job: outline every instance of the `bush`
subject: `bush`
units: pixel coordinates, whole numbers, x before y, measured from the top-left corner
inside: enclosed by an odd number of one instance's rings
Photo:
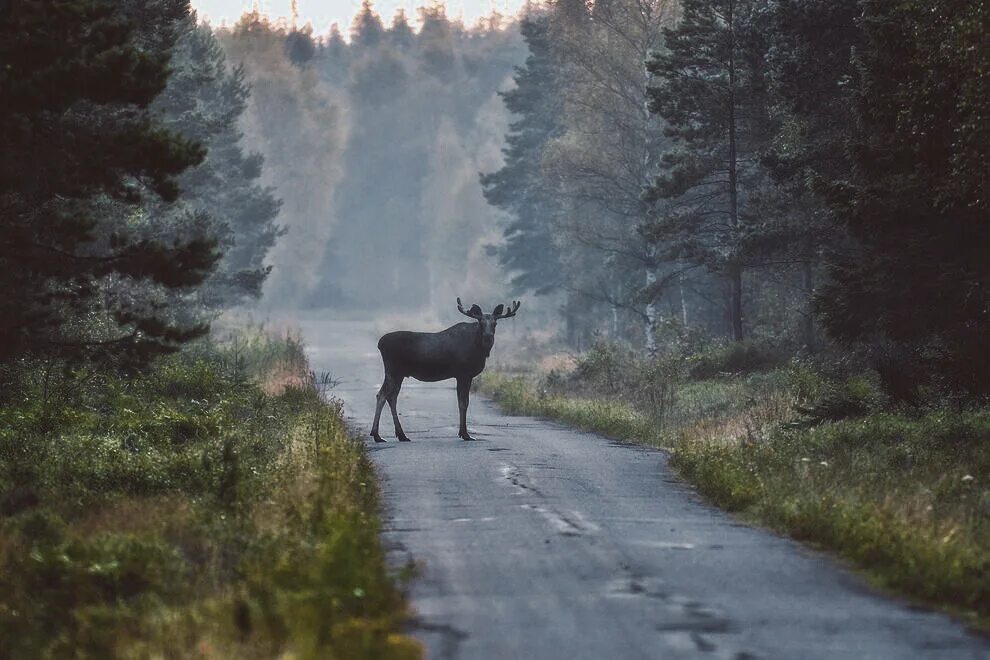
[[[615,394],[629,389],[634,380],[637,363],[635,355],[631,350],[614,343],[598,340],[589,351],[579,357],[574,371],[571,375],[569,384],[576,389],[588,390],[602,394]]]
[[[894,402],[919,406],[934,398],[951,400],[959,404],[986,404],[990,395],[990,350],[985,329],[975,328],[961,329],[948,338],[933,338],[912,345],[889,342],[878,343],[869,347],[869,354],[884,391]]]
[[[747,340],[747,341],[714,344],[690,356],[690,376],[697,380],[713,378],[728,375],[767,371],[784,364],[789,357],[782,352],[762,343]]]
[[[864,416],[882,409],[886,400],[877,383],[865,374],[848,378],[840,382],[827,384],[819,395],[811,403],[797,405],[797,409],[803,417],[796,423],[804,425],[814,425],[829,421],[837,421]]]
[[[683,359],[677,355],[661,356],[646,360],[639,364],[634,374],[635,382],[632,400],[636,408],[648,416],[654,422],[661,428],[674,409],[678,391],[686,374],[686,367]]]

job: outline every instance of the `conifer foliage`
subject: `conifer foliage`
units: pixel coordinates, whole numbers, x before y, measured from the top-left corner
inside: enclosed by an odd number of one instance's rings
[[[550,22],[546,16],[534,15],[523,20],[520,28],[530,53],[524,65],[516,68],[515,78],[516,88],[500,93],[505,106],[517,119],[511,124],[503,152],[506,161],[501,170],[480,176],[485,196],[489,203],[507,212],[510,218],[504,232],[505,244],[498,249],[499,263],[514,276],[512,282],[516,292],[532,291],[539,293],[552,290],[560,285],[561,267],[551,227],[562,210],[541,170],[542,153],[550,141],[562,134],[563,128],[560,123],[562,108],[561,86],[557,79],[559,66],[550,44]]]
[[[656,183],[647,189],[647,199],[676,199],[676,205],[661,207],[645,234],[684,257],[699,261],[727,278],[730,287],[729,316],[734,340],[743,339],[742,272],[747,262],[742,250],[747,192],[755,187],[762,172],[758,156],[769,140],[768,101],[764,63],[767,47],[766,3],[761,0],[682,0],[682,18],[676,27],[664,31],[666,47],[646,64],[654,79],[648,91],[650,110],[663,118],[665,134],[673,142],[662,155]]]
[[[207,148],[206,156],[200,164],[182,173],[177,179],[182,191],[181,207],[187,212],[205,214],[223,255],[215,270],[201,288],[197,302],[216,309],[257,299],[271,268],[264,260],[282,232],[276,221],[281,205],[273,188],[260,184],[264,159],[260,154],[244,151],[239,121],[247,106],[250,90],[242,67],[231,67],[210,27],[196,24],[195,15],[190,15],[179,24],[180,33],[172,55],[172,72],[167,86],[151,106],[167,129]],[[299,38],[286,44],[289,59],[303,61],[308,35],[295,33]]]
[[[990,8],[983,2],[928,3],[915,0],[886,0],[864,4],[857,22],[863,45],[854,52],[851,88],[853,120],[844,137],[849,169],[828,178],[825,196],[836,218],[857,240],[857,249],[841,256],[832,265],[832,277],[818,299],[827,328],[839,339],[851,341],[881,337],[919,348],[913,359],[925,361],[956,384],[975,392],[990,393],[990,226],[990,187],[986,157],[990,150],[990,87],[988,83]]]
[[[178,175],[204,158],[202,146],[164,128],[149,111],[150,104],[166,85],[175,22],[188,13],[187,3],[177,0],[122,5],[108,0],[25,0],[13,3],[0,17],[0,290],[0,361],[25,354],[79,356],[112,353],[143,359],[203,332],[204,326],[175,319],[159,302],[134,295],[124,283],[151,284],[174,292],[201,284],[217,259],[216,242],[196,217],[187,218],[180,232],[157,233],[153,217],[178,197]],[[140,9],[140,32],[134,11]]]

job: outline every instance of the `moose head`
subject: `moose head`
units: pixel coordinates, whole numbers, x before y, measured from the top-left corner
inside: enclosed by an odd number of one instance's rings
[[[485,314],[477,303],[473,305],[466,312],[459,297],[457,301],[458,310],[463,314],[478,321],[479,327],[478,341],[484,350],[487,358],[494,344],[494,336],[498,319],[509,318],[515,316],[520,306],[520,301],[514,301],[511,306],[507,308],[502,304],[498,304],[490,314]]]

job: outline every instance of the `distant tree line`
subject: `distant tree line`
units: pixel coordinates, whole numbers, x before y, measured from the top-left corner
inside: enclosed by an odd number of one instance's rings
[[[96,361],[122,367],[138,366],[205,333],[212,318],[222,309],[258,297],[269,270],[264,257],[281,232],[275,220],[280,207],[272,189],[259,184],[263,159],[242,149],[238,123],[250,91],[241,70],[228,65],[211,30],[198,26],[186,0],[13,0],[0,13],[0,336],[0,364],[9,367],[24,360]]]
[[[864,347],[889,371],[912,370],[908,380],[980,395],[990,393],[990,174],[985,158],[990,151],[990,7],[984,2],[900,0],[601,0],[558,0],[524,18],[521,30],[530,54],[502,99],[515,116],[507,136],[504,166],[481,177],[488,201],[510,214],[500,258],[520,293],[566,291],[563,304],[572,343],[586,342],[593,331],[634,341],[656,351],[663,333],[697,331],[738,341],[753,337],[811,351],[828,345]]]
[[[510,82],[512,66],[524,57],[524,46],[515,29],[496,15],[471,28],[447,16],[441,4],[418,9],[418,30],[401,10],[387,22],[365,1],[345,34],[335,25],[321,37],[313,28],[251,12],[217,34],[229,58],[243,68],[253,90],[244,124],[250,144],[266,155],[267,179],[285,200],[281,221],[291,230],[275,250],[275,265],[265,302],[278,307],[416,311],[440,309],[455,314],[454,296],[506,296],[503,274],[487,254],[488,245],[498,242],[502,214],[485,202],[477,181],[478,171],[496,168],[507,114],[495,92]]]

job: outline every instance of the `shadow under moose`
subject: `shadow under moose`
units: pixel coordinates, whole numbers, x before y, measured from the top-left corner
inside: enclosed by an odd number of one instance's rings
[[[457,297],[457,309],[475,321],[458,323],[440,332],[430,333],[403,331],[389,332],[379,339],[378,348],[382,356],[385,374],[383,383],[376,397],[376,408],[371,434],[376,442],[384,442],[379,433],[379,422],[384,405],[388,403],[393,419],[396,437],[401,441],[409,441],[402,428],[397,413],[397,399],[404,379],[408,377],[429,383],[455,378],[459,413],[459,436],[465,440],[473,440],[467,429],[466,416],[472,379],[482,372],[494,345],[497,320],[515,316],[521,303],[515,300],[508,308],[499,303],[490,314],[485,314],[476,303],[467,312]]]

